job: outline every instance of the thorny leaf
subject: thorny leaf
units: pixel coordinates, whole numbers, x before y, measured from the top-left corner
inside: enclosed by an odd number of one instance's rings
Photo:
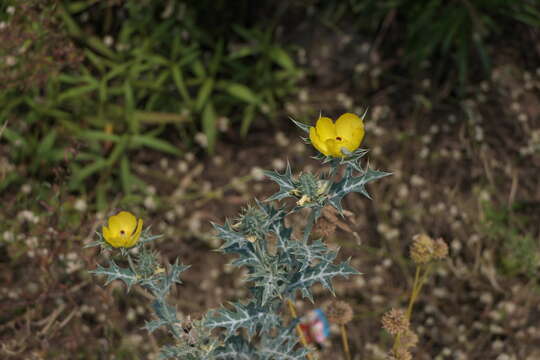
[[[339,182],[335,183],[331,186],[328,202],[341,214],[343,214],[343,210],[341,202],[344,196],[352,192],[358,192],[371,199],[369,194],[365,188],[365,184],[389,175],[391,175],[390,173],[368,169],[360,176],[352,176],[353,168],[348,167],[343,177]]]
[[[287,166],[285,171],[282,175],[276,171],[265,171],[264,174],[269,178],[274,181],[279,185],[280,189],[277,193],[271,196],[266,200],[267,202],[275,200],[280,200],[289,196],[291,191],[294,190],[295,186],[292,176],[291,167],[289,162],[287,162]]]
[[[117,265],[113,260],[109,260],[109,267],[103,267],[99,265],[96,270],[90,271],[90,273],[101,275],[106,275],[107,277],[105,285],[107,285],[115,280],[122,280],[126,284],[128,292],[130,290],[131,286],[137,283],[139,279],[135,273],[131,270],[127,268],[122,268]]]
[[[313,303],[313,299],[310,288],[314,283],[319,282],[327,289],[333,293],[333,289],[331,281],[335,276],[343,276],[347,278],[351,275],[359,275],[360,273],[349,265],[349,260],[348,260],[338,265],[335,265],[330,262],[323,261],[318,264],[307,269],[301,272],[297,272],[289,283],[287,290],[287,293],[293,297],[297,290],[300,290],[303,296],[309,298]]]
[[[234,335],[239,328],[246,328],[249,337],[252,337],[258,329],[262,333],[266,333],[272,328],[280,324],[280,320],[279,315],[267,308],[261,307],[252,302],[246,305],[239,303],[231,303],[235,310],[229,310],[222,308],[213,312],[210,316],[206,318],[204,325],[210,328],[225,328],[229,337]]]

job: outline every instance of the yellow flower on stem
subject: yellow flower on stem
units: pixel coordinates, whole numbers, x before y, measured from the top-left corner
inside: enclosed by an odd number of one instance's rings
[[[341,149],[345,149],[349,152],[355,151],[360,145],[363,139],[365,131],[362,118],[352,113],[345,113],[339,117],[335,123],[329,117],[320,117],[317,122],[315,127],[310,127],[309,133],[311,142],[317,150],[327,156],[338,157],[345,157],[346,155]]]
[[[143,223],[143,219],[137,219],[133,214],[123,211],[115,215],[108,218],[108,227],[103,225],[102,230],[103,236],[108,244],[116,248],[122,247],[129,248],[135,245],[139,239],[142,229]]]

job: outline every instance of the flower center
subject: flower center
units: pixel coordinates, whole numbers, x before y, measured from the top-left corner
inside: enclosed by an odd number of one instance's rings
[[[342,138],[338,136],[336,138],[337,141],[342,141]]]

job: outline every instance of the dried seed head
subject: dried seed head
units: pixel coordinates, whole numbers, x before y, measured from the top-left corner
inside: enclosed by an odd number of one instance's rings
[[[392,335],[395,336],[399,334],[404,334],[409,328],[410,323],[405,314],[402,310],[396,309],[392,309],[384,314],[382,320],[382,325],[385,330]]]
[[[326,307],[326,314],[329,321],[338,324],[343,325],[348,323],[352,320],[353,316],[353,311],[350,305],[343,301],[331,301]]]
[[[412,245],[410,251],[410,256],[413,261],[417,264],[423,264],[427,263],[433,259],[435,247],[434,242],[432,238],[425,234],[414,235]]]
[[[325,218],[320,218],[317,222],[314,228],[314,232],[318,235],[325,237],[327,237],[331,236],[335,233],[336,229],[336,224],[332,222],[331,222]]]
[[[400,346],[406,349],[412,348],[416,346],[418,342],[418,337],[412,330],[408,329],[400,336]]]
[[[412,360],[412,356],[410,352],[407,349],[399,347],[399,348],[391,350],[387,357],[387,360]]]
[[[434,258],[439,260],[447,257],[449,252],[448,246],[445,241],[441,238],[439,238],[435,240],[434,245],[434,255],[433,253]]]

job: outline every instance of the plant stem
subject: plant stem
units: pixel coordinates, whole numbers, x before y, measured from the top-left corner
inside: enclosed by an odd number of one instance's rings
[[[129,266],[132,271],[138,276],[137,270],[129,253],[128,252],[127,257]]]
[[[304,232],[304,236],[303,238],[304,242],[307,242],[311,233],[316,220],[319,216],[321,211],[321,207],[313,207],[311,211],[309,216],[307,222]]]
[[[347,332],[346,326],[345,324],[341,324],[340,326],[342,341],[343,348],[345,353],[346,357],[347,360],[351,360],[351,356],[349,348]]]
[[[412,314],[414,303],[416,300],[417,293],[416,292],[419,283],[421,270],[420,266],[416,266],[415,278],[413,284],[413,286],[409,300],[408,308],[407,309],[406,316],[409,321]]]
[[[419,264],[416,268],[414,281],[413,284],[407,310],[405,316],[409,321],[412,314],[414,303],[418,294],[417,292],[417,288],[419,284],[420,280],[420,278],[421,268]],[[398,334],[395,338],[393,349],[395,350],[399,347],[401,334]]]
[[[414,305],[419,295],[424,284],[427,279],[431,268],[431,263],[424,269],[422,269],[422,265],[417,265],[415,273],[415,277],[414,279],[413,286],[409,300],[408,307],[406,313],[406,319],[410,320],[413,311]],[[395,339],[393,349],[397,349],[399,347],[400,339],[400,334],[398,334]]]
[[[297,325],[296,328],[298,334],[301,342],[304,347],[309,350],[308,344],[300,325]],[[297,318],[297,315],[296,310],[294,305],[290,299],[287,299],[287,303],[290,313],[293,318]],[[313,359],[312,355],[308,352],[307,357],[309,360],[313,360]]]

